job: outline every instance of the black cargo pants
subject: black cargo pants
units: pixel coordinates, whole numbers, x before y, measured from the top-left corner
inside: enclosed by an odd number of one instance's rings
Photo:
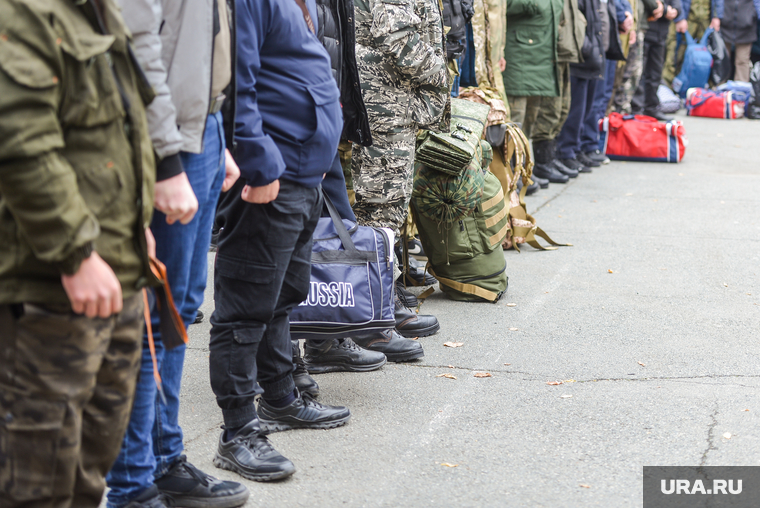
[[[239,196],[245,183],[240,181],[224,196],[219,208],[217,220],[221,227],[214,272],[215,310],[210,320],[212,326],[210,338],[210,380],[227,427],[241,427],[256,418],[254,396],[264,392],[272,399],[283,397],[294,391],[292,353],[289,326],[289,315],[292,309],[307,298],[310,280],[312,235],[320,215],[322,200],[318,189],[306,188],[292,182],[281,180],[279,194],[273,202],[266,204],[251,204],[242,200]]]

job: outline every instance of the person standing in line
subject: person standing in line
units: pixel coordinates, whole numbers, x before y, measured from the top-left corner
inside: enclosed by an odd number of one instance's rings
[[[113,0],[71,2],[67,0],[0,0],[0,151],[0,359],[0,479],[0,507],[98,508],[105,488],[105,476],[117,456],[129,418],[139,368],[144,318],[142,289],[157,282],[148,263],[155,250],[149,227],[153,206],[156,169],[143,104],[152,100],[152,92],[130,52],[129,33]]]
[[[758,39],[757,30],[757,25],[760,14],[760,0],[715,0],[716,6],[715,16],[720,19],[718,27],[725,43],[730,50],[733,45],[734,67],[734,81],[750,82],[750,77],[751,64],[750,57],[753,43]]]
[[[133,36],[136,57],[158,95],[147,109],[148,125],[161,172],[156,187],[156,211],[152,222],[158,259],[165,264],[174,302],[186,329],[193,321],[203,300],[207,277],[207,253],[219,192],[232,186],[240,172],[226,149],[221,110],[232,75],[232,34],[230,28],[230,10],[225,0],[207,0],[190,4],[179,0],[150,0],[145,1],[122,1],[122,13]],[[178,421],[181,383],[186,348],[184,344],[168,349],[160,339],[159,308],[152,306],[151,319],[163,395],[159,395],[152,373],[153,365],[147,337],[144,338],[141,371],[130,421],[121,451],[108,476],[108,508],[201,505],[205,507],[227,508],[243,505],[250,494],[240,483],[219,480],[199,470],[184,456],[183,433]]]

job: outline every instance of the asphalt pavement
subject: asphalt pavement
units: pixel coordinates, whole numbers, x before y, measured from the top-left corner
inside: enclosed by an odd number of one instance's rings
[[[529,211],[556,241],[574,245],[545,253],[528,247],[506,252],[509,280],[508,294],[497,304],[453,302],[438,291],[423,303],[422,312],[436,315],[442,324],[439,334],[421,339],[426,357],[414,363],[385,365],[380,371],[356,374],[338,373],[317,375],[323,403],[347,405],[353,413],[349,424],[339,429],[290,431],[271,435],[273,446],[296,464],[296,475],[279,483],[253,483],[211,465],[223,421],[208,382],[208,316],[213,312],[212,274],[202,308],[207,320],[190,328],[180,415],[189,460],[212,475],[244,482],[252,492],[248,507],[486,507],[638,507],[642,505],[642,465],[760,465],[760,347],[758,339],[760,308],[760,122],[682,118],[690,141],[682,164],[613,162],[561,185],[555,184],[527,199]],[[461,348],[444,347],[447,341],[462,342]],[[475,377],[475,372],[489,372],[491,377]]]

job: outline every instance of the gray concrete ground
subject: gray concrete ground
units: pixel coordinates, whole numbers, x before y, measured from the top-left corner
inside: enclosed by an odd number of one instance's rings
[[[292,431],[271,436],[274,446],[297,465],[297,473],[285,482],[265,484],[244,481],[252,493],[247,507],[419,506],[640,507],[643,465],[760,465],[760,402],[760,349],[758,345],[760,214],[760,122],[683,118],[690,140],[683,164],[614,163],[527,198],[538,224],[556,240],[575,245],[544,253],[525,246],[522,253],[506,252],[510,284],[507,296],[497,304],[452,302],[439,292],[426,301],[421,310],[439,317],[441,333],[424,339],[425,359],[413,364],[390,364],[373,373],[319,375],[322,402],[348,405],[353,417],[346,427],[328,431]],[[218,477],[240,480],[235,474],[215,469],[211,462],[222,421],[208,382],[208,321],[191,327],[180,416],[190,461]],[[202,309],[208,317],[214,308],[210,283]],[[456,350],[442,346],[447,340],[465,343]],[[490,371],[491,378],[474,378],[474,371]],[[451,372],[456,380],[436,376]]]

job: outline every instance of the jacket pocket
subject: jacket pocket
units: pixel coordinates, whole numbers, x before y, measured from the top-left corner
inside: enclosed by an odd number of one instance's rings
[[[218,255],[215,264],[215,271],[220,275],[225,277],[247,282],[258,284],[270,284],[274,279],[276,270],[276,266],[272,264],[255,263],[248,260],[237,259]]]
[[[0,453],[4,463],[0,470],[0,481],[9,497],[19,503],[53,497],[60,443],[65,436],[61,436],[66,408],[65,404],[61,401],[30,399],[22,394],[11,391],[4,397],[0,411]]]
[[[328,170],[337,150],[343,125],[343,120],[339,100],[339,92],[333,79],[307,87],[312,101],[316,120],[314,132],[301,144],[299,154],[299,174],[304,168],[314,173],[324,172]]]
[[[54,87],[59,81],[59,77],[54,74],[53,69],[43,63],[28,47],[18,43],[7,37],[2,37],[0,41],[0,68],[15,82],[26,87],[36,89],[44,89]]]
[[[90,210],[97,216],[111,204],[117,196],[123,186],[120,173],[114,167],[114,162],[110,161],[106,162],[102,162],[92,167],[77,172],[77,183],[79,191]]]

